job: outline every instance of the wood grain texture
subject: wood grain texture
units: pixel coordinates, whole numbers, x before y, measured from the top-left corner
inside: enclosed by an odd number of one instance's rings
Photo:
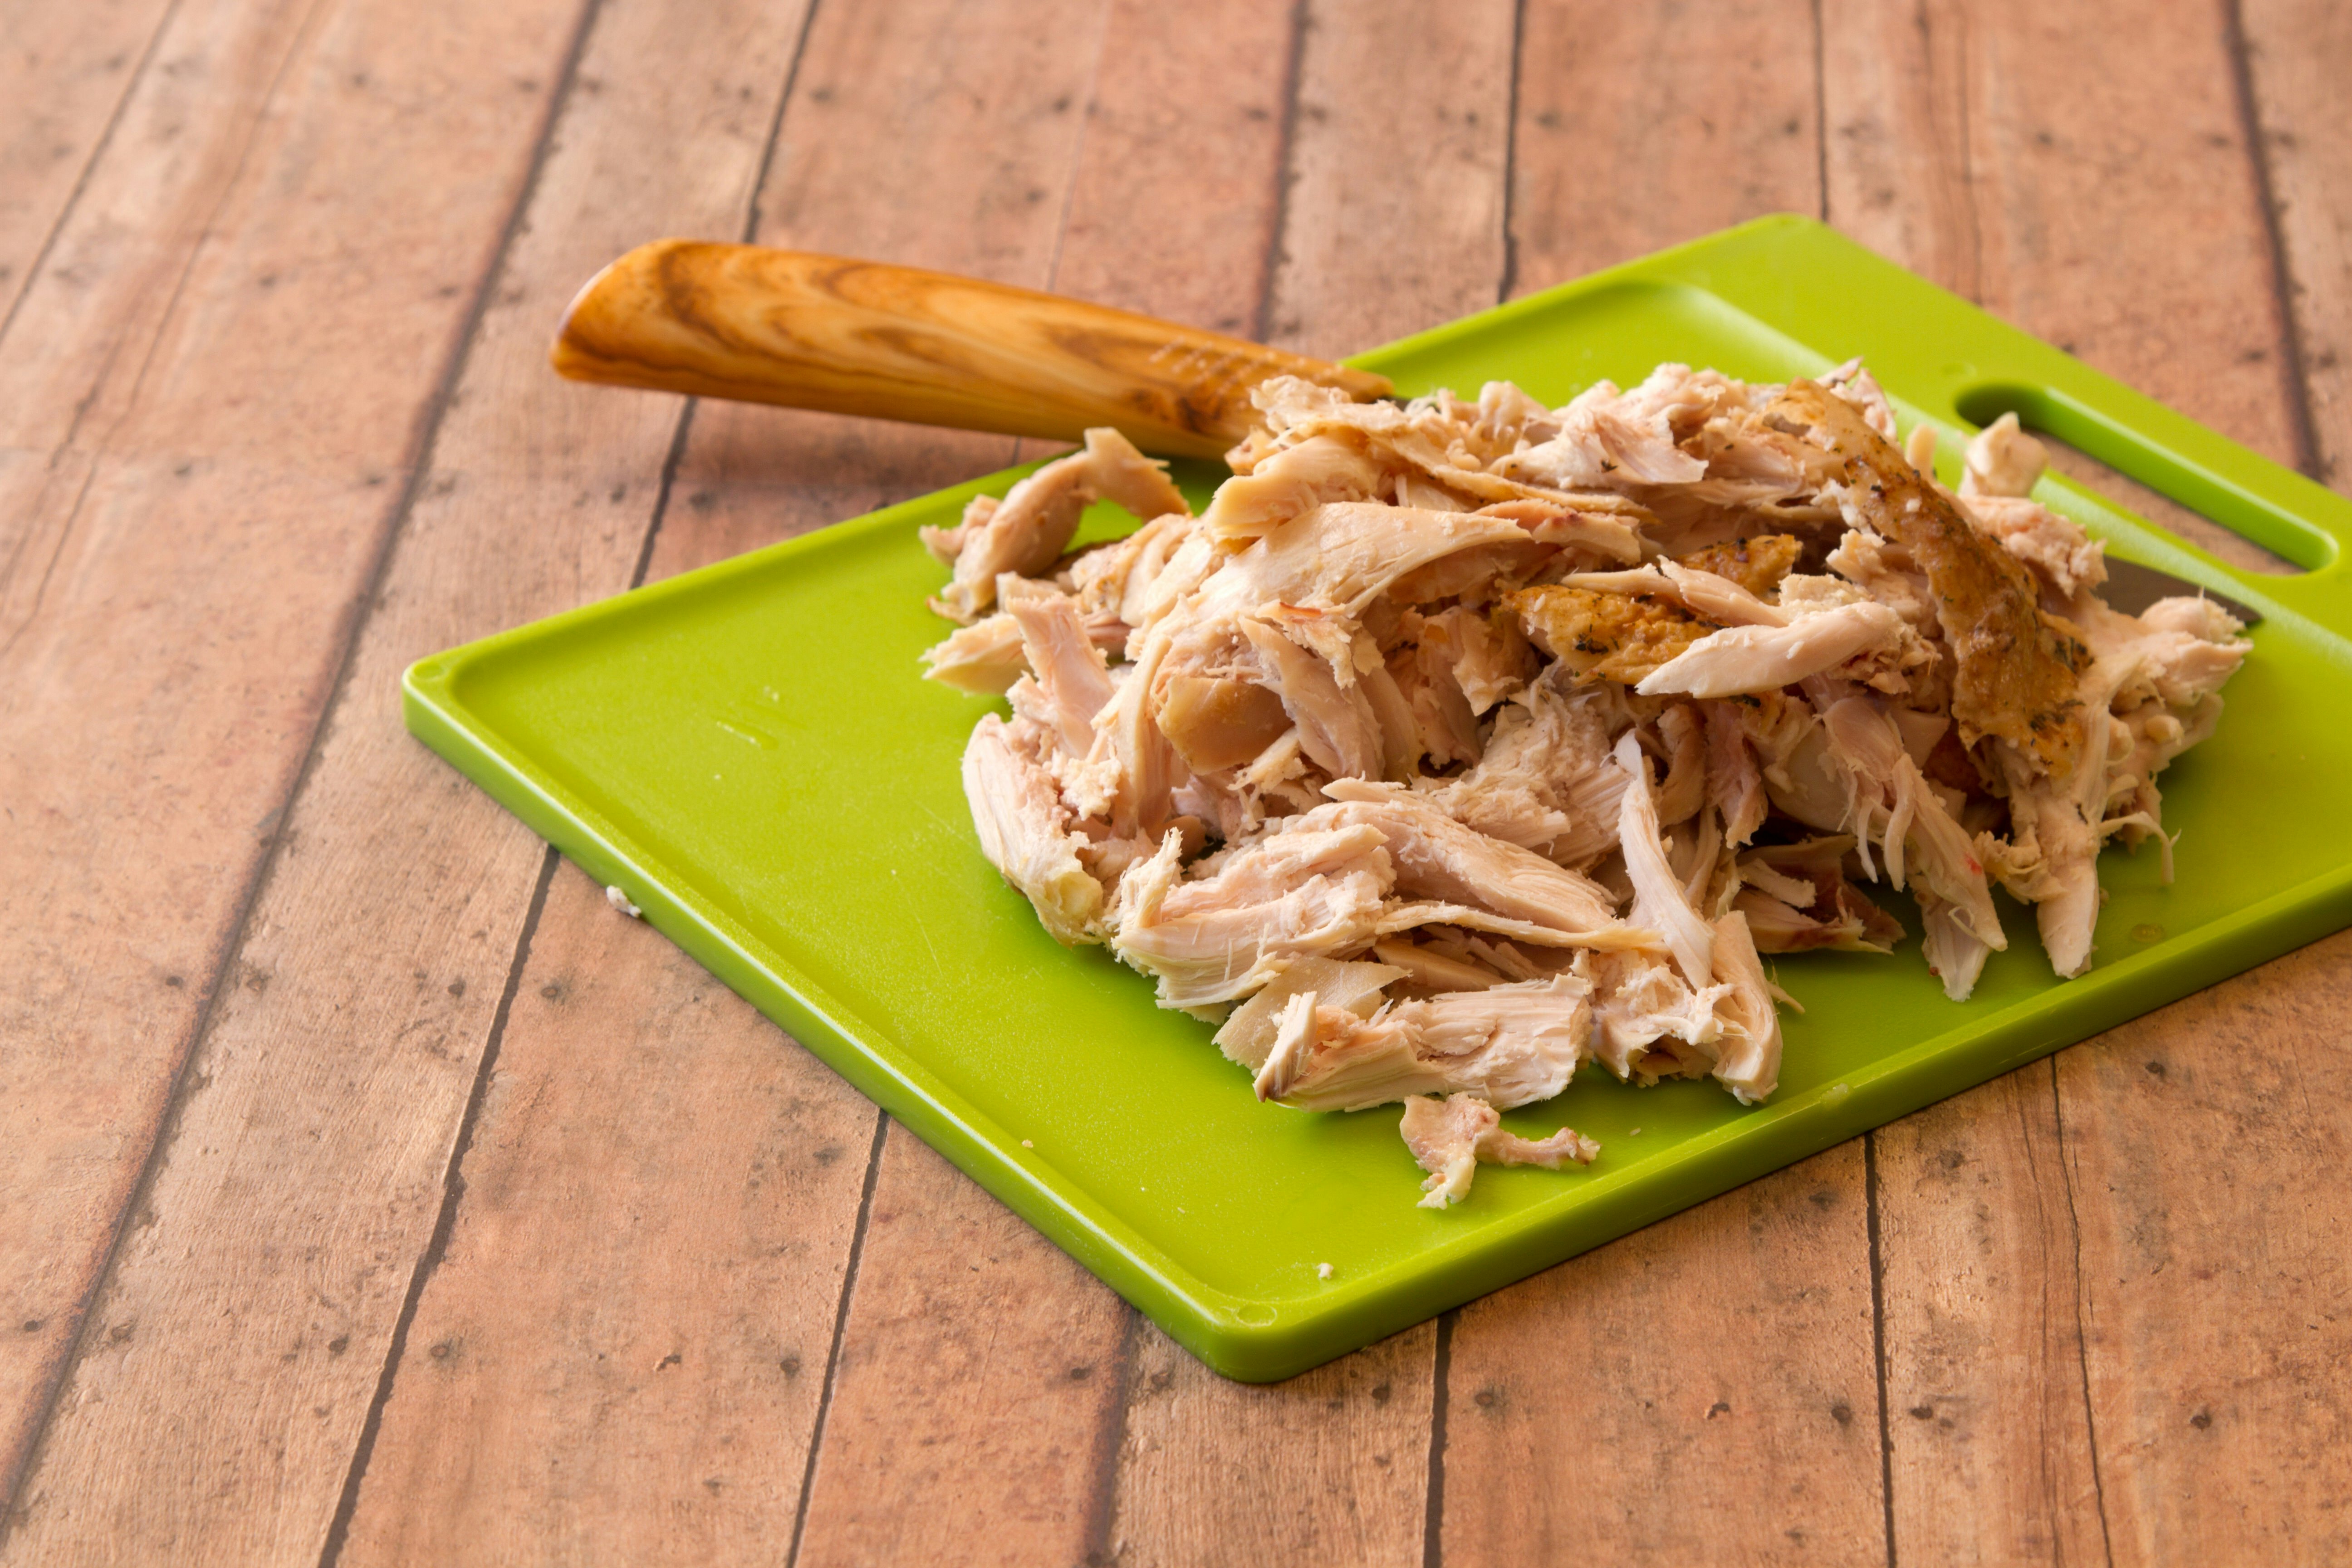
[[[525,969],[475,1146],[510,1131],[514,1192],[477,1216],[472,1153],[449,1252],[423,1292],[354,1514],[346,1558],[407,1560],[459,1540],[484,1555],[539,1553],[554,1532],[592,1558],[725,1561],[788,1551],[819,1420],[860,1458],[898,1454],[861,1479],[845,1458],[813,1476],[803,1559],[854,1557],[875,1541],[962,1526],[1019,1555],[1025,1531],[1065,1530],[1035,1445],[1090,1444],[1084,1427],[1000,1422],[1000,1445],[888,1446],[906,1414],[902,1323],[846,1340],[837,1373],[827,1363],[871,1142],[872,1110],[762,1021],[730,1016],[702,1093],[649,1096],[650,1078],[610,1073],[583,1081],[563,1066],[568,1033],[533,1021],[526,1001],[579,973],[562,954],[599,951],[617,919],[595,900],[551,900]],[[910,75],[863,75],[891,17],[833,12],[806,40],[768,193],[812,177],[793,158],[810,114],[847,119],[831,146],[864,149],[871,162],[844,171],[840,206],[801,199],[798,221],[845,249],[875,211],[924,211],[1004,173],[991,161],[1027,126],[1076,128],[1076,115],[1038,119],[981,45],[1016,30],[968,16],[961,84]],[[698,409],[649,564],[658,577],[1003,463],[1011,444],[747,407]],[[1116,1300],[896,1129],[875,1206],[887,1219],[862,1251],[860,1302],[937,1295],[943,1316],[972,1313],[971,1272],[901,1238],[998,1228],[993,1372],[1011,1379],[1025,1352],[1056,1362],[1074,1348],[1070,1310],[1100,1319],[1108,1356],[1122,1333]],[[677,1243],[652,1255],[557,1182],[529,1183],[558,1129],[527,1120],[512,1074],[570,1075],[571,1120],[631,1131],[647,1163],[611,1201],[655,1216]],[[580,1308],[593,1300],[612,1338],[733,1349],[663,1370],[655,1398],[617,1400],[587,1338],[550,1342],[496,1331],[516,1296],[552,1290]],[[709,978],[676,955],[630,987],[645,1000],[633,1017],[572,1009],[652,1074],[669,1019],[699,1012]],[[971,209],[950,210],[923,259],[950,267],[986,262],[1008,222],[1032,226],[1036,283],[1050,263],[1055,202],[998,202],[990,226],[959,229]],[[664,46],[657,7],[610,8],[583,79]],[[754,1152],[737,1129],[742,1103],[815,1102],[813,1077],[844,1100]],[[773,1399],[739,1397],[735,1376],[772,1387],[741,1330],[748,1300],[798,1365]],[[522,1463],[494,1427],[452,1441],[452,1399],[537,1436],[551,1463]],[[549,398],[668,410],[668,402],[564,387],[544,374],[509,393],[520,416]],[[600,106],[583,101],[562,133],[626,147],[633,125],[608,89]],[[986,1412],[933,1357],[934,1432],[959,1430]],[[770,1171],[813,1170],[822,1181],[762,1184],[753,1202],[699,1203],[675,1180],[690,1164],[700,1193],[739,1194],[763,1158]],[[499,1348],[452,1377],[429,1358],[429,1347],[483,1333]],[[619,1517],[652,1487],[683,1522],[675,1531]],[[542,1251],[520,1259],[467,1239],[527,1227]],[[774,1258],[778,1227],[827,1241],[822,1257]],[[699,1293],[667,1288],[665,1268],[691,1267],[726,1284]],[[1048,140],[1012,171],[1024,179],[1071,153]],[[998,94],[997,138],[963,110],[980,93]],[[1019,1335],[1007,1291],[1056,1319]],[[1064,1381],[1082,1412],[1117,1381],[1107,1360],[1092,1390]],[[661,453],[636,447],[635,485],[649,495]],[[419,1499],[465,1527],[420,1536]],[[1082,77],[1030,80],[1029,92],[1081,91]],[[747,79],[778,87],[787,73],[772,58]],[[745,47],[709,39],[704,70]],[[599,63],[605,27],[618,30],[610,68]],[[693,1411],[693,1441],[677,1442],[679,1411]],[[1026,1493],[1002,1485],[1007,1473],[1036,1478]],[[1089,1458],[1073,1479],[1081,1500],[1091,1483]],[[854,1113],[856,1138],[827,1129]],[[1010,66],[1037,63],[1026,41]],[[619,1489],[597,1498],[593,1477]]]
[[[861,256],[1039,289],[1050,282],[1069,169],[1084,132],[1087,84],[1102,45],[1105,13],[1095,0],[986,1],[913,0],[895,7],[819,6],[812,23],[766,185],[756,202],[757,244]],[[982,474],[1013,460],[1015,442],[999,436],[910,428],[839,416],[792,413],[714,402],[698,404],[676,483],[685,505],[666,521],[652,571],[663,576]]]
[[[2290,312],[2298,337],[2296,364],[2310,417],[2312,472],[2341,491],[2352,486],[2352,98],[2342,86],[2352,75],[2352,10],[2328,0],[2242,0],[2238,9],[2247,70],[2248,112],[2260,134]]]
[[[1445,1423],[1444,1559],[1457,1565],[1585,1559],[1610,1562],[1859,1563],[1885,1555],[1863,1147],[1857,1140],[1464,1308],[1453,1339]]]
[[[1427,1322],[1280,1384],[1255,1387],[1224,1381],[1147,1323],[1134,1356],[1120,1455],[1118,1499],[1104,1559],[1137,1568],[1291,1563],[1401,1565],[1423,1562],[1436,1326]]]
[[[171,8],[170,0],[100,0],[87,6],[13,4],[0,17],[0,321],[5,321],[33,275],[36,262],[64,216],[143,63],[148,49]]]
[[[422,1285],[342,1540],[343,1558],[777,1558],[791,1537],[874,1123],[869,1108],[563,868],[520,957],[541,847],[398,731],[392,684],[410,657],[618,589],[658,517],[657,575],[994,468],[1012,442],[702,405],[658,514],[679,405],[553,384],[542,358],[554,311],[595,265],[661,231],[740,236],[800,15],[605,1],[556,138],[428,449],[435,407],[562,57],[571,5],[392,12],[370,0],[177,0],[135,89],[102,45],[163,4],[0,5],[0,268],[64,205],[56,165],[98,154],[70,213],[0,342],[0,858],[19,910],[0,952],[0,1496],[67,1358],[81,1354],[0,1560],[315,1559],[412,1283]],[[822,11],[770,174],[761,238],[976,272],[1336,354],[1767,206],[1813,207],[1784,116],[1811,85],[1809,26],[1747,4],[1649,18],[1528,0],[1517,76],[1493,55],[1514,11],[1309,5],[1299,115],[1285,114],[1292,7],[920,2]],[[1895,1533],[1906,1561],[2326,1561],[2348,1554],[2344,1162],[2343,936],[1877,1135]],[[2301,353],[2319,463],[2347,449],[2342,18],[2314,0],[1884,9],[1824,0],[1830,212],[1839,225],[2278,457],[2298,458],[2291,340]],[[1274,1390],[1219,1382],[897,1129],[884,1149],[809,1499],[806,1557],[1423,1562],[1437,1334],[1427,1326]],[[1542,1561],[1534,1530],[1600,1521],[1552,1555],[1690,1555],[1874,1561],[1885,1544],[1851,1516],[1880,1462],[1854,1279],[1861,1155],[1850,1147],[1475,1306],[1450,1334],[1443,1553]],[[2275,311],[2258,174],[2268,168],[2293,305]],[[144,1200],[86,1334],[79,1327],[131,1191]],[[189,1053],[186,1095],[148,1184],[138,1175]],[[2248,45],[2251,113],[2229,79],[2231,15]],[[84,153],[38,163],[50,127]]]
[[[2294,464],[2294,432],[2280,374],[2283,331],[2260,197],[2233,88],[2224,10],[2210,0],[2122,0],[2105,7],[2048,6],[2023,0],[1966,6],[1932,0],[1909,9],[1823,0],[1828,216],[1853,237],[2263,454]]]
[[[2352,1215],[2340,1173],[2352,1156],[2352,1131],[2342,1110],[2352,1086],[2345,1019],[2352,1011],[2352,937],[2339,934],[2061,1055],[2056,1060],[2067,1180],[2078,1219],[2089,1382],[2106,1524],[2117,1561],[2327,1562],[2352,1554],[2352,1524],[2342,1506],[2352,1491],[2352,1268],[2343,1243]]]
[[[815,1462],[800,1563],[821,1565],[938,1562],[981,1566],[1082,1562],[1102,1531],[1097,1498],[1118,1440],[1132,1316],[1118,1300],[1032,1228],[895,1123],[881,1155],[856,1291],[849,1303],[823,1448]]]
[[[343,1563],[564,1560],[626,1563],[782,1560],[789,1541],[875,1122],[873,1108],[660,935],[616,912],[588,878],[567,865],[558,873],[530,952],[531,985],[519,987],[460,1172],[465,1190],[446,1247],[419,1301],[340,1559]]]
[[[1328,358],[1353,353],[1495,303],[1505,272],[1505,173],[1507,157],[1516,8],[1503,0],[1483,0],[1433,8],[1400,0],[1311,0],[1307,4],[1287,175],[1290,181],[1265,341]]]
[[[540,5],[432,18],[446,37],[428,45],[414,10],[323,11],[244,0],[183,3],[0,348],[0,873],[42,915],[0,933],[0,1498],[12,1494],[38,1419],[69,1354],[201,1018],[247,996],[226,952],[331,689],[451,351],[530,160],[545,83],[520,86],[513,60],[562,50],[564,11]],[[353,247],[415,258],[397,268],[352,268]]]
[[[1886,1384],[1897,1562],[2085,1563],[2106,1557],[2084,1371],[2081,1297],[2075,1272],[2076,1237],[2052,1066],[2028,1067],[1875,1133],[1887,1315]]]
[[[2214,1129],[2153,1105],[2119,1041],[2164,1039],[2168,1060],[2202,1065],[2209,1117],[2277,1121],[2276,1085],[2242,1071],[2210,1026],[2186,1033],[2184,1019],[2221,1005],[2216,991],[1880,1134],[1895,1530],[1903,1561],[2070,1561],[2089,1551],[2130,1562],[2296,1555],[2287,1525],[2325,1520],[2309,1500],[2341,1479],[2297,1424],[2333,1408],[2343,1342],[2325,1319],[2342,1286],[2301,1260],[2223,1311],[2183,1284],[2200,1268],[2217,1280],[2244,1266],[2249,1236],[2270,1234],[2298,1261],[2313,1237],[2342,1229],[2345,1205],[2303,1175],[2342,1136],[2317,1119],[2230,1155],[2250,1191],[2217,1201]],[[1908,16],[1834,3],[1826,11],[1830,216],[1871,243],[2276,458],[2295,461],[2298,432],[2258,184],[2232,78],[2226,12],[2209,5],[2138,4],[2099,16],[2062,7],[1925,5]],[[2227,1362],[2272,1423],[2225,1436],[2239,1462],[2213,1464],[2170,1428],[2209,1411],[2183,1369]],[[2259,1188],[2301,1194],[2291,1227],[2264,1223]],[[2159,1215],[2170,1253],[2158,1272],[2144,1237]],[[2055,1086],[2050,1114],[2039,1110],[2037,1079]],[[2271,1357],[2264,1343],[2299,1343],[2300,1354]],[[2219,1420],[2179,1430],[2203,1440]]]
[[[1038,290],[872,260],[708,241],[662,240],[631,250],[598,275],[569,309],[551,357],[556,372],[575,380],[1074,443],[1094,426],[1114,426],[1150,454],[1215,460],[1245,437],[1255,416],[1250,394],[1270,377],[1293,376],[1339,388],[1362,401],[1389,394],[1386,378],[1244,341]]]
[[[1700,8],[1685,5],[1622,5],[1577,0],[1527,6],[1519,66],[1511,210],[1512,294],[1528,293],[1771,211],[1817,212],[1820,197],[1814,19],[1809,0],[1734,0]]]
[[[28,1552],[250,1562],[320,1556],[417,1264],[435,1231],[452,1145],[509,976],[543,850],[530,835],[404,733],[398,715],[398,672],[421,654],[620,589],[634,570],[677,417],[673,406],[552,387],[542,360],[548,323],[583,275],[646,218],[690,199],[740,215],[772,116],[736,89],[776,81],[793,34],[787,17],[782,48],[729,57],[724,31],[708,39],[721,68],[661,87],[610,135],[571,140],[540,169],[534,214],[490,295],[412,508],[235,963],[236,990],[217,1006],[139,1230],[124,1247],[25,1500]],[[378,28],[321,50],[339,97],[358,73],[400,106],[470,58],[527,109],[553,90],[579,12],[506,13],[488,34],[407,8],[342,23]],[[482,240],[487,263],[529,167],[534,116],[485,104],[482,117],[515,132],[514,158]],[[330,389],[304,385],[314,423],[365,419]],[[699,155],[696,180],[644,158],[663,142]],[[405,177],[446,183],[425,151],[394,144]],[[205,1366],[202,1400],[189,1401],[184,1368]],[[343,394],[364,404],[381,391],[363,381]],[[534,77],[513,74],[534,47],[542,50]],[[353,181],[369,203],[393,187]],[[445,121],[426,144],[451,151]],[[296,581],[279,562],[253,569]]]
[[[1275,263],[1295,34],[1294,18],[1280,6],[1215,0],[1175,11],[1152,0],[1112,0],[1053,277],[1055,291],[1242,336],[1255,334]]]

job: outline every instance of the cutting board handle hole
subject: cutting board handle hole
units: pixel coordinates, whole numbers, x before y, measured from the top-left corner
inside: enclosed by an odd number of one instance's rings
[[[2052,469],[2119,508],[2189,542],[2241,572],[2278,575],[2297,574],[2327,564],[2336,553],[2334,539],[2301,518],[2195,465],[2116,419],[2051,391],[2010,383],[1972,387],[1955,400],[1962,417],[1981,427],[2009,412],[2049,448]]]

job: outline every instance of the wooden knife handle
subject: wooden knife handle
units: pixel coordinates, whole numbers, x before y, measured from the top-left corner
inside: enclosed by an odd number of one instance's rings
[[[1386,378],[1202,331],[1049,294],[915,268],[752,246],[667,239],[632,250],[591,280],[570,307],[551,356],[557,372],[572,379],[1060,440],[1077,440],[1087,426],[1113,425],[1149,452],[1217,458],[1247,433],[1250,388],[1274,374],[1299,375],[1367,399],[1389,394]]]

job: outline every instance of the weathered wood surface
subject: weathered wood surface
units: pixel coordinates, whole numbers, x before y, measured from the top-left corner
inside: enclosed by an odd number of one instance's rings
[[[18,911],[0,948],[0,1559],[1476,1562],[1494,1560],[2325,1560],[2350,1550],[2352,1283],[2342,1262],[2347,936],[2329,942],[1280,1387],[1218,1381],[405,739],[393,685],[414,656],[1001,465],[1010,441],[564,386],[543,371],[546,333],[577,282],[629,245],[665,232],[753,238],[980,274],[1334,355],[1774,207],[1811,212],[2273,456],[2326,474],[2352,444],[2352,175],[2344,154],[2352,30],[2315,0],[1885,8],[1755,0],[1693,14],[1565,3],[1148,6],[1136,0],[703,6],[690,29],[646,0],[396,10],[370,0],[120,2],[0,16],[0,848]]]
[[[2347,1292],[2341,1277],[2302,1258],[2264,1268],[2272,1208],[2204,1157],[2252,1120],[2318,1162],[2342,1131],[2289,1121],[2270,1073],[2232,1069],[2221,1037],[2190,1021],[2228,988],[2149,1017],[1878,1133],[1894,1552],[1902,1561],[1958,1555],[1961,1542],[1995,1559],[2168,1561],[2192,1550],[2229,1559],[2300,1556],[2337,1530],[2315,1498],[2343,1484],[2346,1462],[2285,1435],[2306,1422],[2340,1432],[2352,1337],[2328,1321]],[[1915,15],[1832,5],[1824,76],[1831,217],[1885,252],[2284,462],[2309,462],[2296,353],[2274,284],[2278,267],[2226,12],[2205,4],[2138,4],[2108,16],[2037,5],[1929,5]],[[2275,1200],[2294,1195],[2295,1235],[2340,1230],[2352,1206],[2291,1160],[2263,1163]],[[2124,1074],[2136,1049],[2199,1063],[2207,1119],[2153,1110],[2147,1073]],[[2222,1434],[2202,1399],[2228,1366],[2268,1416],[2264,1436]],[[2309,1307],[2254,1313],[2260,1329],[2192,1293],[2221,1279]],[[2282,1469],[2234,1471],[2223,1455],[2231,1440],[2258,1443]],[[2216,1223],[2190,1226],[2167,1217],[2198,1210]]]
[[[24,1462],[69,1363],[96,1375],[155,1357],[127,1312],[96,1324],[86,1314],[118,1239],[152,1245],[156,1195],[141,1191],[181,1085],[196,1033],[261,1001],[276,962],[241,942],[264,931],[250,903],[274,849],[284,863],[284,806],[315,741],[456,353],[527,173],[572,14],[562,5],[299,7],[262,0],[183,0],[172,15],[0,340],[0,874],[33,915],[0,932],[0,1486],[39,1512]],[[359,857],[349,895],[404,868]],[[404,952],[416,932],[395,919],[372,927]],[[327,837],[352,837],[373,824],[359,816],[327,824]],[[242,1394],[226,1394],[217,1414],[243,1425]],[[301,983],[341,983],[322,962]],[[155,1368],[184,1392],[168,1350]],[[159,1509],[198,1506],[167,1489]],[[107,1467],[127,1480],[126,1447]]]

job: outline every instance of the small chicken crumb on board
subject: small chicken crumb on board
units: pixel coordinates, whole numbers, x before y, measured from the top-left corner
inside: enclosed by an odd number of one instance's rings
[[[1828,948],[1887,954],[1906,933],[1864,890],[1882,882],[1917,900],[1927,968],[1958,1001],[2009,939],[1990,894],[1996,884],[2030,907],[2058,976],[2090,966],[2102,847],[2155,837],[2170,875],[2157,775],[2218,723],[2221,687],[2251,649],[2234,618],[2202,598],[2165,599],[2136,617],[2104,604],[2102,547],[2029,498],[2044,456],[2008,416],[1971,442],[1957,494],[1934,479],[1932,429],[1898,449],[1891,406],[1857,362],[1818,380],[1756,385],[1670,363],[1628,392],[1604,382],[1555,410],[1499,382],[1467,402],[1444,391],[1399,407],[1282,377],[1256,390],[1257,423],[1199,517],[1157,466],[1108,429],[924,541],[953,575],[932,606],[961,626],[926,656],[933,679],[1011,703],[976,724],[962,774],[982,851],[1065,944],[1100,943],[1157,982],[1159,1003],[1221,1024],[1215,1041],[1266,1100],[1313,1111],[1404,1104],[1401,1128],[1433,1208],[1465,1199],[1479,1163],[1589,1164],[1599,1147],[1570,1128],[1531,1141],[1501,1130],[1498,1111],[1553,1099],[1588,1060],[1629,1083],[1711,1076],[1744,1104],[1772,1094],[1781,1061],[1780,1002],[1759,956]],[[1083,509],[1107,497],[1141,523],[1117,542],[1070,550]]]

